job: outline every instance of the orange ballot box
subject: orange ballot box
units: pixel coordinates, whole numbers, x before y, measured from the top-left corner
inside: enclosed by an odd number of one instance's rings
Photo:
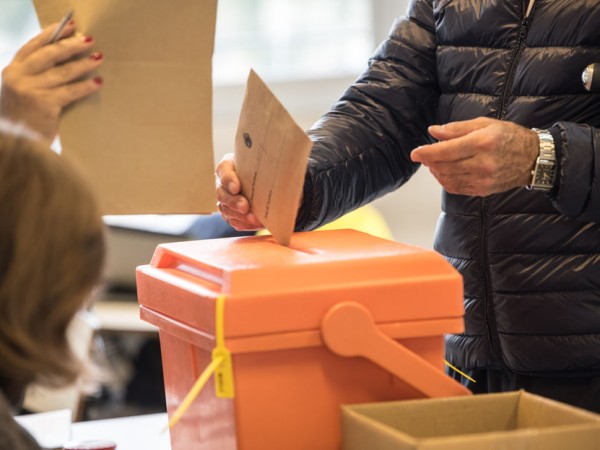
[[[172,423],[178,413],[181,417],[170,430],[172,450],[228,449],[251,450],[280,449],[335,449],[340,447],[340,405],[391,400],[467,395],[471,392],[444,374],[443,333],[463,331],[462,278],[439,254],[348,229],[294,234],[289,247],[278,245],[270,235],[163,244],[158,247],[150,264],[136,270],[141,317],[159,328],[168,413]],[[212,370],[216,371],[190,404],[188,392]],[[181,416],[181,402],[190,406]]]

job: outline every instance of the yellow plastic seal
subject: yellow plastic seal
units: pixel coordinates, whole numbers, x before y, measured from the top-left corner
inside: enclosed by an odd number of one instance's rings
[[[221,295],[216,299],[215,333],[216,345],[212,353],[212,362],[205,368],[170,419],[168,425],[168,429],[172,429],[176,425],[186,412],[199,394],[210,377],[214,372],[215,388],[216,396],[220,398],[233,398],[235,393],[234,386],[231,354],[225,345],[224,332],[224,312],[225,296]]]
[[[224,330],[224,312],[225,296],[221,295],[217,298],[216,311],[216,328],[215,332],[216,338],[216,345],[212,353],[212,358],[213,362],[217,360],[221,361],[217,367],[215,373],[215,389],[217,397],[222,398],[233,398],[235,395],[232,364],[230,351],[225,347]]]
[[[460,370],[451,364],[446,360],[444,360],[444,363],[451,369],[458,373],[462,376],[468,379],[474,383],[476,383],[476,380],[471,377]]]

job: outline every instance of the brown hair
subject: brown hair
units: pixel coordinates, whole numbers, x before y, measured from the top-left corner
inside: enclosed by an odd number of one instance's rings
[[[7,385],[15,384],[23,386],[33,381],[59,386],[74,381],[81,370],[81,363],[72,353],[66,335],[67,329],[74,316],[84,305],[87,297],[99,278],[104,256],[103,224],[93,192],[76,170],[63,158],[24,135],[6,132],[6,123],[0,124],[0,179],[0,381]]]

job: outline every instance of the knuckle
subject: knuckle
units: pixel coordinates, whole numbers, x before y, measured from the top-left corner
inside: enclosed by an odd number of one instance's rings
[[[62,64],[64,65],[60,65],[56,66],[56,72],[58,77],[61,81],[68,80],[72,77],[73,73],[72,67],[71,66],[67,64]]]
[[[487,150],[493,149],[496,142],[497,142],[496,133],[492,132],[488,132],[483,134],[480,140],[480,145],[482,149]]]
[[[65,85],[64,86],[63,104],[68,104],[87,95],[91,94],[94,90],[95,86],[93,80],[85,80],[78,82],[72,82]]]
[[[497,165],[494,161],[490,159],[486,159],[481,162],[478,171],[482,176],[487,177],[494,174],[495,173],[497,169]]]
[[[21,77],[19,76],[18,71],[12,63],[3,69],[1,74],[2,78],[2,84],[8,86],[13,87],[17,86],[19,81]]]
[[[449,186],[442,185],[443,187],[448,193],[453,194],[459,194],[459,192],[455,185],[447,185]]]
[[[7,65],[1,72],[2,79],[5,83],[7,79],[10,79],[11,75],[11,69],[12,71],[11,65]]]
[[[489,193],[492,191],[495,186],[496,182],[493,178],[485,178],[482,183],[482,187],[485,192]]]

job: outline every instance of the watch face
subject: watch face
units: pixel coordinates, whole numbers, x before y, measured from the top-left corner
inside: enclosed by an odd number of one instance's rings
[[[554,182],[554,178],[555,166],[553,163],[545,163],[540,162],[536,167],[534,184],[544,186],[553,186]]]

